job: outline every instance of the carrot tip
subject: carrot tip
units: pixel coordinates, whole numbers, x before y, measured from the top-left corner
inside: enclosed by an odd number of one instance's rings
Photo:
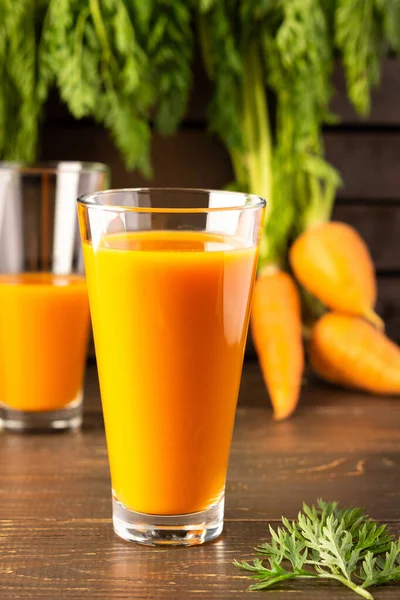
[[[292,416],[293,413],[295,409],[295,407],[293,407],[293,408],[289,410],[279,411],[274,411],[273,418],[275,421],[280,422],[285,420]]]

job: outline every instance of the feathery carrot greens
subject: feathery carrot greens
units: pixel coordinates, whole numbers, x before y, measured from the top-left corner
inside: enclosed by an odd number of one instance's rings
[[[388,531],[387,526],[373,521],[359,508],[339,508],[337,502],[326,502],[319,500],[316,506],[303,505],[303,511],[299,513],[296,521],[290,521],[282,516],[282,526],[275,530],[270,526],[271,542],[267,542],[255,548],[258,555],[252,562],[235,560],[234,565],[252,573],[251,577],[257,581],[248,588],[252,590],[265,590],[288,580],[300,579],[333,580],[343,584],[359,595],[368,600],[374,600],[367,588],[400,580],[400,537],[397,541]]]
[[[379,81],[381,57],[387,52],[400,52],[400,0],[190,0],[186,2],[158,0],[0,0],[0,76],[3,83],[0,90],[0,159],[33,160],[37,153],[38,126],[50,88],[55,87],[72,115],[77,118],[90,117],[109,129],[129,168],[137,168],[147,176],[151,175],[150,146],[153,128],[163,133],[173,133],[184,115],[191,86],[195,41],[200,45],[204,66],[212,82],[212,96],[208,113],[210,129],[220,137],[231,155],[235,178],[232,187],[264,196],[269,200],[260,258],[260,268],[269,263],[285,265],[288,243],[302,230],[329,218],[337,187],[340,183],[339,174],[325,161],[321,133],[322,125],[336,122],[329,109],[334,58],[343,63],[350,100],[360,114],[367,114],[370,106],[370,91]]]
[[[293,236],[298,217],[309,204],[321,203],[321,196],[327,196],[326,204],[332,203],[339,178],[335,171],[324,160],[320,133],[322,124],[332,119],[328,107],[331,91],[331,74],[333,62],[332,44],[325,14],[318,0],[304,0],[289,2],[238,2],[234,11],[230,1],[208,3],[200,16],[201,40],[205,64],[214,83],[214,94],[209,113],[211,129],[219,135],[230,152],[238,188],[264,196],[268,202],[267,214],[260,256],[260,269],[267,263],[283,264],[289,237]],[[273,105],[268,108],[267,99],[268,88],[272,93]]]
[[[39,120],[50,89],[56,87],[62,100],[75,118],[91,117],[108,128],[123,155],[127,168],[138,168],[146,176],[151,176],[150,147],[153,118],[157,130],[163,133],[170,133],[175,130],[185,111],[192,80],[192,59],[194,40],[192,26],[192,8],[190,4],[160,0],[145,2],[141,0],[42,0],[35,2],[28,0],[0,0],[0,77],[5,83],[0,90],[0,158],[31,161],[36,157]]]
[[[329,219],[340,178],[335,169],[325,161],[321,130],[324,123],[335,123],[335,117],[330,113],[329,105],[332,94],[332,76],[335,54],[343,58],[350,98],[359,113],[368,113],[370,90],[377,82],[382,54],[390,47],[398,50],[400,39],[400,16],[393,0],[358,2],[357,10],[352,13],[350,9],[354,3],[347,0],[332,0],[328,3],[317,0],[240,0],[200,0],[200,39],[205,65],[214,85],[214,93],[209,112],[211,130],[218,134],[230,152],[236,180],[234,187],[264,196],[269,201],[260,255],[260,268],[269,263],[284,265],[289,242],[301,231]],[[365,16],[362,4],[374,4],[370,17],[371,29],[362,37]],[[360,33],[357,40],[353,39],[351,32],[353,27]],[[362,52],[362,66],[357,60]]]

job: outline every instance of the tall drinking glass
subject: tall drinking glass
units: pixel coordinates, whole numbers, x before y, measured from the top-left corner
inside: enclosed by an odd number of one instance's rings
[[[11,163],[0,163],[0,427],[13,430],[38,430],[75,428],[81,424],[82,388],[90,320],[76,208],[77,194],[92,192],[106,187],[108,176],[107,166],[99,164],[61,162],[33,166]]]
[[[224,489],[257,261],[259,239],[265,201],[258,197],[228,192],[175,189],[127,189],[85,195],[78,200],[78,207],[112,481],[114,529],[122,538],[147,544],[191,545],[214,539],[223,529]]]

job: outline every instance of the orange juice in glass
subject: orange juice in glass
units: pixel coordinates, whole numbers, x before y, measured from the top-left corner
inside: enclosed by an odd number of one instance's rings
[[[93,191],[103,188],[107,177],[107,168],[103,165],[65,162],[32,166],[10,163],[0,163],[0,427],[18,431],[75,428],[81,424],[82,389],[90,319],[86,284],[79,241],[75,198],[82,190]]]
[[[113,489],[113,517],[115,532],[125,539],[149,544],[192,545],[213,539],[222,532],[226,474],[249,318],[251,296],[257,263],[260,227],[265,201],[257,197],[225,192],[144,189],[113,191],[85,196],[79,200],[79,214]]]

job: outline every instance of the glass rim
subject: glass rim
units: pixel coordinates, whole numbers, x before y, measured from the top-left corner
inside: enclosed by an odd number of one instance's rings
[[[257,195],[227,190],[221,190],[201,188],[161,187],[138,187],[136,188],[130,188],[110,189],[81,195],[77,200],[78,204],[87,208],[118,212],[149,213],[147,214],[163,213],[170,214],[174,213],[199,214],[204,214],[212,212],[220,212],[240,210],[252,210],[265,208],[267,201],[262,197]],[[204,195],[214,193],[233,196],[246,197],[247,204],[216,207],[203,207],[197,208],[185,207],[181,208],[167,207],[151,207],[129,206],[106,204],[98,204],[93,201],[94,197],[115,195],[129,193],[153,193],[162,192],[185,193]]]
[[[15,161],[0,161],[0,172],[8,170],[14,172],[29,175],[57,174],[61,171],[60,166],[62,166],[62,173],[82,173],[97,172],[108,173],[110,170],[108,166],[104,163],[99,162],[77,161],[68,160],[66,161],[60,160],[58,161],[41,161],[32,163]],[[79,170],[76,169],[79,165]]]

